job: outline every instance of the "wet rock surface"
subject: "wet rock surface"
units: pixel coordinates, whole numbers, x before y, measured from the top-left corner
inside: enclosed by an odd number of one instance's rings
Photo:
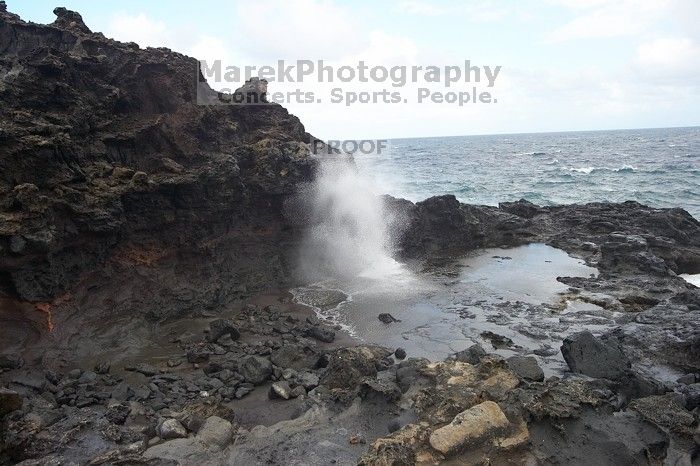
[[[677,275],[700,273],[700,223],[681,209],[654,209],[634,202],[543,207],[521,200],[496,207],[463,205],[452,196],[439,196],[417,203],[385,197],[393,221],[401,221],[400,256],[448,282],[457,276],[453,262],[474,249],[544,243],[578,256],[601,273],[583,277],[559,277],[567,301],[590,305],[586,312],[538,302],[456,302],[466,323],[476,316],[466,308],[488,308],[490,330],[478,331],[482,344],[465,344],[444,360],[417,359],[409,346],[388,348],[362,343],[275,287],[291,281],[290,264],[303,227],[285,217],[285,204],[313,177],[316,163],[307,150],[311,139],[298,119],[279,106],[197,106],[196,60],[165,49],[139,49],[92,32],[78,13],[58,7],[53,25],[24,23],[0,2],[0,218],[0,345],[0,464],[368,464],[692,464],[698,460],[698,406],[700,402],[700,291]],[[304,300],[316,310],[332,309],[349,298],[342,290],[308,289]],[[537,361],[560,354],[556,338],[570,370],[552,377]],[[375,309],[369,320],[392,330],[406,323],[383,310]],[[252,81],[239,92],[264,98],[265,83]],[[568,334],[569,324],[583,321],[594,331]],[[531,353],[517,335],[544,342]],[[503,251],[493,259],[512,261]],[[205,98],[218,98],[205,86]]]

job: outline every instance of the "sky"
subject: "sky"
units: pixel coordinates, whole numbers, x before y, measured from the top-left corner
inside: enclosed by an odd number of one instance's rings
[[[223,67],[276,65],[278,61],[321,60],[332,67],[355,66],[361,61],[371,66],[463,66],[465,59],[478,66],[501,67],[492,88],[486,82],[453,84],[416,82],[395,89],[390,82],[321,82],[313,76],[296,83],[269,82],[268,92],[313,91],[316,98],[308,104],[288,99],[283,104],[303,121],[308,131],[323,139],[423,137],[436,136],[683,126],[700,126],[700,1],[696,0],[372,0],[204,0],[196,2],[149,1],[7,0],[8,9],[26,20],[45,24],[54,21],[53,8],[60,5],[81,13],[87,26],[110,37],[147,46],[164,46],[211,63],[220,59]],[[490,92],[497,103],[460,104],[430,101],[436,92],[471,92],[473,87]],[[347,104],[346,93],[375,92],[385,89],[400,92],[402,101]],[[342,102],[331,102],[332,90],[341,88]],[[429,89],[431,95],[418,103],[419,88]],[[223,88],[231,84],[211,81],[212,87]]]

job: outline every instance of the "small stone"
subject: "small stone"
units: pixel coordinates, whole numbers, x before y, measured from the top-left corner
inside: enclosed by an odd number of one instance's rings
[[[140,171],[136,171],[133,175],[131,180],[134,185],[144,186],[148,185],[148,175],[144,172]]]
[[[115,386],[111,393],[111,398],[115,399],[115,400],[123,402],[128,400],[134,396],[134,392],[132,388],[125,382],[121,382]]]
[[[179,358],[172,358],[167,361],[167,366],[171,368],[177,367],[181,365],[183,363],[183,359]]]
[[[391,314],[387,313],[381,313],[378,315],[378,319],[382,322],[386,324],[390,324],[394,322],[400,322],[400,320],[393,317]]]
[[[158,432],[160,437],[165,440],[168,440],[178,438],[183,438],[187,437],[187,431],[183,425],[179,421],[175,419],[167,419],[161,424]]]
[[[202,346],[195,346],[188,349],[186,353],[187,359],[188,362],[194,364],[203,363],[208,361],[212,353],[206,348]]]
[[[405,350],[405,349],[399,347],[395,350],[394,354],[397,359],[402,360],[406,358],[407,354]]]
[[[68,377],[75,380],[79,379],[82,374],[82,370],[80,369],[73,369],[68,373]]]
[[[291,392],[291,396],[292,398],[296,398],[306,396],[307,392],[305,388],[303,386],[299,385],[298,384]]]
[[[17,235],[13,235],[10,239],[10,251],[15,254],[20,254],[25,250],[27,242],[22,236]]]
[[[117,403],[109,406],[105,414],[105,418],[110,422],[115,424],[122,425],[124,424],[131,410],[131,409],[127,404]]]
[[[240,399],[252,392],[254,389],[254,385],[249,383],[244,383],[239,386],[235,393],[235,397],[236,399]]]
[[[23,402],[22,398],[17,392],[3,388],[0,388],[0,417],[1,417],[11,412],[16,410],[21,409]]]
[[[484,331],[479,335],[483,338],[490,341],[494,349],[500,349],[509,347],[513,346],[514,342],[509,338],[505,336],[489,331]]]
[[[299,374],[296,378],[297,383],[301,386],[303,386],[307,391],[313,389],[319,385],[319,376],[313,373],[308,372],[304,372]]]
[[[110,369],[111,366],[109,362],[98,363],[94,368],[94,372],[98,374],[102,374],[103,375],[109,373]]]
[[[384,371],[390,368],[394,363],[392,359],[388,357],[384,357],[376,362],[376,367],[377,371]]]
[[[155,375],[159,373],[159,370],[153,366],[149,364],[145,363],[138,363],[133,369],[133,371],[138,372],[148,377]]]
[[[279,382],[274,382],[271,386],[270,390],[269,395],[271,399],[279,398],[281,399],[288,400],[292,397],[291,393],[291,389],[288,382],[284,381],[277,381]]]

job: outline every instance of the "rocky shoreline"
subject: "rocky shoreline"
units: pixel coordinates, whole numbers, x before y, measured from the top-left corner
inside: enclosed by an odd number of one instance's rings
[[[522,200],[493,207],[461,204],[452,196],[437,196],[418,203],[384,197],[397,238],[397,256],[427,273],[445,273],[464,254],[485,248],[545,243],[580,258],[600,272],[594,277],[560,277],[569,298],[620,314],[613,329],[598,336],[584,331],[566,337],[559,348],[570,370],[547,379],[535,359],[524,351],[507,358],[490,351],[507,338],[495,333],[439,362],[417,358],[402,348],[365,345],[293,300],[287,288],[300,284],[293,274],[294,255],[307,224],[289,214],[296,195],[314,178],[319,161],[309,153],[310,136],[298,119],[279,106],[202,106],[196,104],[196,60],[164,49],[140,49],[91,32],[77,13],[58,8],[54,24],[39,25],[22,21],[0,2],[0,336],[0,464],[81,464],[695,464],[699,454],[700,373],[700,290],[678,275],[700,273],[700,222],[681,209],[656,209],[633,202],[540,207]],[[640,370],[649,361],[684,374],[670,379]],[[377,325],[392,325],[392,318],[377,312]]]

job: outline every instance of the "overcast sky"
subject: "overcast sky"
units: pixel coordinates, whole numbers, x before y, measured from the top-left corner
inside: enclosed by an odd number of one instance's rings
[[[473,64],[503,67],[492,90],[499,103],[463,106],[415,102],[418,84],[400,89],[410,103],[344,105],[327,102],[331,85],[307,80],[292,87],[315,91],[327,100],[322,103],[285,105],[303,121],[308,131],[324,139],[404,137],[700,125],[700,0],[484,0],[480,1],[376,0],[265,0],[176,2],[123,0],[116,2],[68,0],[8,0],[8,9],[31,21],[50,23],[57,3],[80,12],[89,28],[117,39],[136,42],[142,46],[165,46],[203,60],[221,59],[225,65],[267,65],[282,59],[324,60],[337,66],[365,61],[369,65],[459,65],[469,59]],[[392,89],[389,83],[367,85],[343,83],[343,91]],[[270,83],[269,91],[290,89],[288,84]]]

